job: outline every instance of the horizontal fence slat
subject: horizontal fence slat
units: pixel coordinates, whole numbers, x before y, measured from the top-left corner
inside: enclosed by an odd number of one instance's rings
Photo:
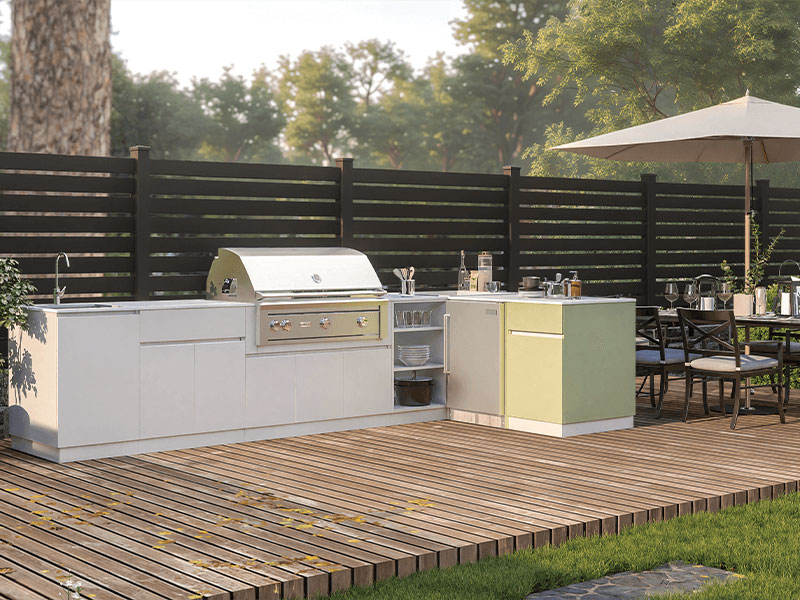
[[[275,182],[208,180],[177,178],[164,178],[154,177],[151,182],[151,192],[155,195],[208,196],[234,197],[293,198],[324,199],[334,199],[338,197],[338,186],[329,184],[306,184]]]
[[[93,196],[64,196],[21,194],[0,194],[0,211],[25,212],[66,212],[79,213],[88,212],[111,213],[129,213],[133,211],[133,200],[129,195],[120,197],[110,196],[97,197]]]
[[[564,208],[538,207],[536,208],[521,208],[519,212],[521,220],[553,221],[612,222],[637,222],[642,224],[643,212],[639,209],[630,210],[622,209],[581,209],[562,207]]]
[[[368,252],[379,250],[406,251],[458,251],[462,249],[468,252],[493,251],[500,251],[505,249],[505,241],[493,239],[459,238],[360,238],[356,237],[354,243],[353,248]]]
[[[521,191],[538,190],[561,190],[580,191],[632,193],[636,192],[641,193],[643,183],[636,181],[603,180],[524,176],[519,178]]]
[[[119,158],[88,156],[82,156],[36,153],[0,152],[0,169],[9,170],[85,172],[135,174],[135,160],[128,158]]]
[[[233,236],[229,237],[209,236],[183,236],[179,237],[151,237],[151,251],[155,253],[176,252],[207,252],[216,253],[218,248],[227,247],[325,247],[338,246],[336,238],[310,237],[245,237]]]
[[[60,274],[89,273],[117,273],[132,272],[134,261],[132,256],[122,257],[112,257],[94,256],[84,257],[72,255],[70,259],[70,265],[68,269],[63,262],[60,266]],[[54,274],[54,256],[45,257],[18,257],[20,271],[26,274]]]
[[[67,287],[66,294],[102,293],[113,292],[131,292],[133,288],[133,276],[116,277],[112,276],[94,277],[70,277],[68,272],[59,272],[59,285]],[[54,283],[53,276],[45,278],[31,277],[30,281],[36,286],[39,293],[52,293]]]
[[[121,236],[117,237],[97,236],[92,237],[72,236],[48,236],[38,235],[29,237],[13,236],[0,236],[0,253],[15,255],[20,254],[57,253],[63,251],[69,253],[78,253],[133,252],[134,248],[132,238]]]
[[[536,264],[541,265],[559,265],[564,264],[585,265],[639,265],[643,264],[643,253],[639,251],[628,253],[619,252],[609,253],[595,253],[591,254],[567,252],[530,254],[526,254],[521,257],[521,261],[525,264],[530,265]]]
[[[0,189],[8,191],[63,192],[114,193],[125,193],[132,194],[135,190],[133,179],[128,177],[100,177],[34,174],[0,173]]]
[[[163,159],[150,160],[151,175],[168,176],[243,179],[330,181],[337,182],[341,179],[339,168],[333,167],[274,164],[260,164],[202,161],[190,161]]]
[[[402,220],[395,221],[355,220],[353,224],[353,234],[394,234],[406,236],[412,236],[430,234],[446,235],[467,234],[504,236],[506,228],[504,223],[480,222],[471,221],[467,222],[416,221]]]
[[[585,206],[608,207],[636,207],[641,208],[643,204],[641,195],[603,194],[570,192],[550,190],[551,191],[520,191],[520,203],[523,207],[532,206],[549,206],[556,207]]]
[[[262,199],[254,200],[157,197],[152,200],[153,214],[224,215],[301,216],[338,216],[338,208],[336,203],[285,201]]]
[[[263,219],[172,217],[152,217],[151,222],[151,230],[155,233],[216,233],[220,234],[231,233],[334,233],[338,230],[338,222],[330,219],[323,220],[309,219]]]
[[[506,175],[423,171],[382,169],[371,169],[353,168],[353,184],[373,183],[384,184],[397,184],[423,186],[423,185],[438,186],[478,187],[494,187],[501,188],[507,186],[507,179]]]
[[[404,218],[430,218],[491,219],[504,220],[507,213],[506,207],[501,205],[484,205],[480,206],[468,205],[453,206],[444,204],[393,203],[369,202],[354,202],[354,217],[359,218],[365,217]]]
[[[603,250],[607,251],[622,250],[644,250],[644,240],[639,238],[548,238],[538,239],[521,239],[520,244],[520,251],[538,251],[543,250],[552,251],[575,250]],[[527,254],[523,254],[522,261],[526,260]]]
[[[92,232],[96,233],[127,232],[132,230],[133,219],[129,216],[88,216],[83,215],[79,216],[2,216],[3,230],[7,232],[31,233],[36,232]]]
[[[472,189],[452,189],[390,186],[363,186],[353,185],[353,200],[407,201],[411,199],[418,202],[445,203],[501,204],[505,203],[506,195],[503,190],[482,189],[478,190]],[[459,211],[457,206],[451,207],[454,212]]]
[[[566,223],[558,222],[550,223],[528,222],[521,222],[519,227],[521,235],[547,235],[551,236],[564,235],[607,235],[642,236],[644,227],[640,224],[630,224],[610,223],[606,224],[584,223]]]

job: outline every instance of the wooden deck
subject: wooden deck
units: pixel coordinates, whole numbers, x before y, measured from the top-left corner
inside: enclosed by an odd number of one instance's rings
[[[681,385],[674,385],[662,419],[655,420],[649,404],[641,402],[636,429],[559,439],[451,422],[424,423],[56,465],[0,447],[0,598],[41,600],[59,598],[60,583],[71,573],[85,583],[84,596],[98,600],[122,598],[140,600],[202,598],[245,599],[313,596],[416,571],[455,564],[584,535],[610,534],[630,525],[751,502],[797,490],[800,473],[800,407],[790,409],[785,426],[774,416],[741,416],[736,432],[729,429],[729,418],[703,416],[697,401],[688,424],[676,420]]]

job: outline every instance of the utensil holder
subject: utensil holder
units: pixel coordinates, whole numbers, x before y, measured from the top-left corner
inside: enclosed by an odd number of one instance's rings
[[[407,280],[401,280],[401,295],[413,296],[415,293],[415,279],[409,279]]]

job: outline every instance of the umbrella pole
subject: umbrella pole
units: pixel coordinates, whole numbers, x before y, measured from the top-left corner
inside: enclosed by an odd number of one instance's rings
[[[750,250],[751,242],[750,238],[751,226],[750,222],[751,214],[751,179],[752,157],[752,142],[748,140],[745,143],[745,208],[744,223],[745,227],[744,236],[744,270],[746,279],[750,268]]]

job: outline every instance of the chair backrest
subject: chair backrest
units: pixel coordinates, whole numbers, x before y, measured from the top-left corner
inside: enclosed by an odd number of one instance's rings
[[[659,315],[659,307],[655,306],[636,306],[636,337],[645,339],[648,345],[643,345],[637,344],[637,349],[646,349],[659,350],[661,360],[665,360],[665,336]]]
[[[736,367],[740,367],[740,350],[737,329],[733,310],[693,310],[679,307],[678,312],[686,364],[690,362],[689,355],[694,354],[724,356],[734,356]]]

